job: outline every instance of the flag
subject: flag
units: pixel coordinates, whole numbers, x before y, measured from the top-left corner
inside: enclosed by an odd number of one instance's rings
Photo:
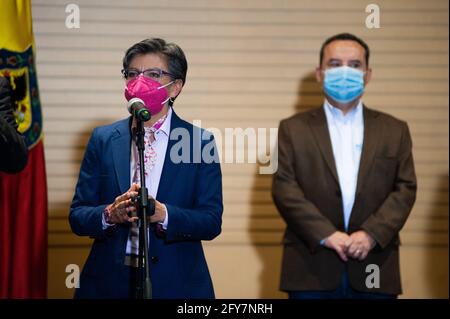
[[[0,173],[0,298],[46,298],[47,282],[47,189],[42,132],[42,118],[34,56],[35,45],[32,30],[31,5],[29,0],[9,0],[0,2],[0,76],[6,77],[11,85],[11,100],[20,132],[25,136],[29,151],[28,163],[24,170],[17,174],[10,174]]]

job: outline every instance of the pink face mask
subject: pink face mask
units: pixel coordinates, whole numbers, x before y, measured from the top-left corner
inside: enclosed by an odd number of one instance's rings
[[[136,97],[142,99],[144,102],[146,107],[152,115],[159,113],[162,109],[165,103],[169,100],[168,93],[166,87],[174,82],[173,81],[161,86],[159,82],[146,77],[141,74],[136,78],[128,82],[124,94],[128,102],[131,99]]]

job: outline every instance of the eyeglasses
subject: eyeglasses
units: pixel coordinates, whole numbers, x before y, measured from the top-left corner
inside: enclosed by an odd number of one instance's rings
[[[136,69],[122,69],[121,72],[125,79],[129,80],[132,79],[136,78],[141,74],[148,78],[159,81],[164,75],[165,75],[169,76],[173,78],[174,76],[170,73],[166,71],[162,70],[158,68],[150,68],[142,71],[140,71]]]

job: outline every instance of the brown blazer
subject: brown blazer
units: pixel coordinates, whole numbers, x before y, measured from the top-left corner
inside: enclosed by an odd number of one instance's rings
[[[350,260],[344,264],[334,251],[320,245],[320,241],[338,230],[345,232],[341,195],[325,113],[323,107],[295,115],[280,122],[278,137],[278,169],[273,178],[272,193],[274,201],[287,226],[283,242],[284,246],[281,279],[281,291],[335,290],[339,285],[342,272],[347,268],[351,286],[358,291],[401,294],[401,287],[399,261],[399,232],[405,223],[415,201],[417,187],[412,152],[412,142],[407,124],[389,115],[363,107],[364,126],[364,139],[357,185],[355,200],[349,223],[348,234],[363,229],[376,240],[377,244],[364,261]],[[380,270],[380,288],[366,288],[366,278],[371,273],[366,273],[367,264],[377,264]]]

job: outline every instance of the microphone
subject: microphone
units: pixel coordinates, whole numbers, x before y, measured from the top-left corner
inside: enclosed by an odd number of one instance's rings
[[[127,108],[130,114],[136,118],[138,120],[145,122],[149,120],[150,120],[151,116],[150,112],[148,110],[145,106],[143,100],[135,97],[128,101]]]

